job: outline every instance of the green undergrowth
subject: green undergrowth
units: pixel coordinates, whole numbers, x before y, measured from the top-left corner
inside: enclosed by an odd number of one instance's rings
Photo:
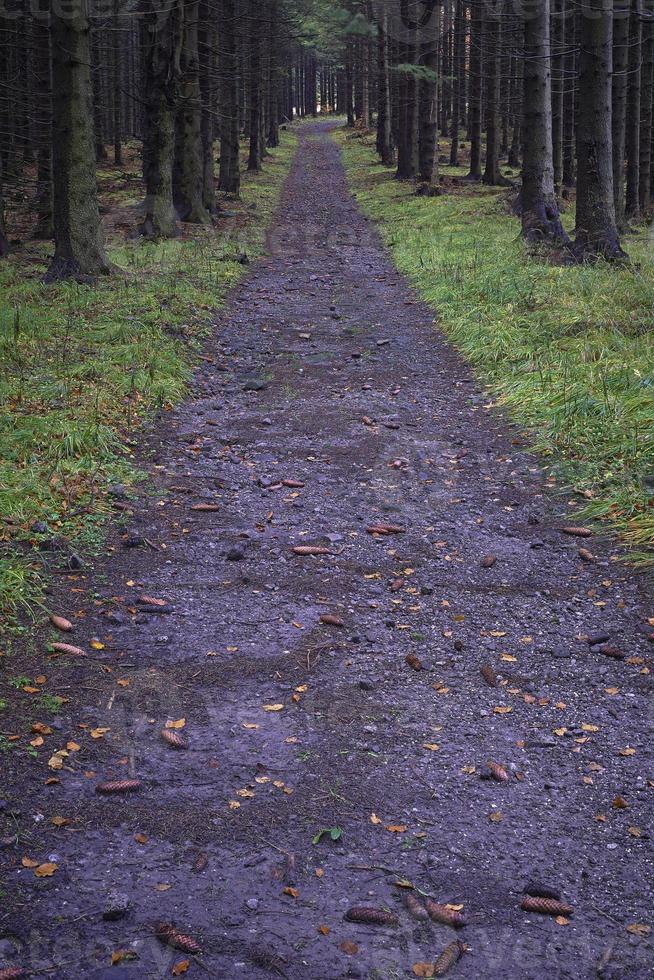
[[[410,186],[393,180],[392,173],[377,162],[372,139],[350,138],[343,130],[337,134],[353,191],[366,213],[376,220],[398,266],[438,314],[438,321],[445,334],[473,365],[495,396],[531,432],[536,449],[547,456],[551,471],[561,485],[581,493],[586,516],[604,519],[632,546],[634,560],[652,563],[654,538],[654,261],[651,231],[642,228],[622,242],[632,261],[625,267],[597,265],[572,266],[527,249],[521,239],[519,222],[511,213],[508,192],[450,180],[466,173],[466,168],[442,168],[446,192],[438,198],[415,197]],[[563,216],[568,229],[573,229],[572,208]]]
[[[34,609],[43,596],[38,544],[52,535],[67,539],[74,547],[87,547],[101,541],[103,520],[108,510],[107,489],[113,481],[131,485],[140,478],[132,460],[135,435],[154,410],[170,408],[184,396],[193,365],[212,322],[212,315],[245,268],[236,258],[244,251],[250,259],[259,254],[295,149],[295,133],[286,131],[282,143],[265,162],[263,173],[244,175],[241,201],[221,201],[225,215],[213,229],[194,232],[186,225],[184,235],[173,241],[145,242],[118,234],[114,208],[127,208],[117,216],[136,222],[129,212],[140,191],[131,184],[121,199],[119,174],[100,175],[101,201],[109,213],[110,257],[121,271],[93,286],[74,284],[44,285],[41,280],[49,251],[43,244],[30,243],[0,262],[0,622],[13,623],[18,612]]]

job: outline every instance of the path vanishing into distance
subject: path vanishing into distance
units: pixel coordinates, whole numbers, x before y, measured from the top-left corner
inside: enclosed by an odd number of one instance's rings
[[[60,576],[52,603],[77,626],[69,639],[89,655],[53,660],[50,672],[69,700],[44,736],[61,763],[27,768],[9,791],[17,803],[3,814],[5,899],[0,961],[57,978],[208,976],[224,978],[394,978],[424,976],[451,943],[452,976],[464,978],[642,978],[654,976],[652,670],[647,582],[617,560],[615,543],[563,533],[579,523],[569,498],[554,495],[519,429],[506,420],[436,329],[433,313],[412,292],[349,194],[337,147],[324,124],[301,128],[299,149],[282,197],[267,257],[253,265],[221,313],[187,401],[157,423],[141,455],[152,480],[136,500],[120,500],[134,547],[124,547],[125,530],[117,530],[108,556],[87,573]],[[556,895],[573,910],[556,916],[521,909],[524,890]],[[456,907],[467,924],[458,930],[425,914],[425,899]],[[139,779],[132,793],[97,793],[106,781]],[[184,746],[177,749],[160,735],[165,723]],[[362,905],[378,913],[345,914]]]

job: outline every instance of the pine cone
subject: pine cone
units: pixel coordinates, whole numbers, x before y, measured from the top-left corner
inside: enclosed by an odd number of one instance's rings
[[[18,980],[18,979],[26,976],[25,970],[21,967],[16,966],[14,967],[8,967],[0,969],[0,980]]]
[[[96,793],[103,794],[118,794],[122,793],[133,792],[139,789],[141,785],[140,779],[124,779],[122,780],[114,780],[101,783],[96,786]]]
[[[505,768],[499,764],[494,762],[487,763],[490,776],[495,780],[499,782],[506,782],[510,779]]]
[[[399,924],[398,918],[393,913],[380,909],[370,907],[356,906],[347,910],[344,917],[348,921],[362,923],[372,925],[384,925],[395,926]]]
[[[526,911],[555,916],[570,916],[573,912],[573,908],[565,903],[549,898],[535,897],[527,895],[522,897],[521,908]]]
[[[413,670],[418,671],[422,670],[423,665],[420,659],[416,655],[412,654],[406,654],[405,661]]]
[[[465,950],[464,944],[459,941],[455,941],[446,947],[434,963],[432,977],[438,977],[444,976],[459,960]]]
[[[480,668],[480,672],[484,680],[488,686],[493,688],[497,687],[498,682],[496,673],[489,665],[485,665]]]
[[[405,896],[405,904],[411,915],[415,918],[421,920],[427,920],[429,916],[426,908],[411,892],[407,892]]]
[[[185,739],[172,729],[163,728],[160,733],[163,740],[167,742],[172,748],[183,750],[188,748],[188,744]]]
[[[178,931],[176,927],[169,923],[161,922],[155,926],[155,934],[160,941],[172,947],[191,954],[198,954],[202,952],[200,944],[192,937]]]
[[[454,928],[460,928],[466,925],[466,921],[460,912],[450,909],[446,906],[432,901],[428,899],[425,904],[428,914],[433,921],[448,925]]]

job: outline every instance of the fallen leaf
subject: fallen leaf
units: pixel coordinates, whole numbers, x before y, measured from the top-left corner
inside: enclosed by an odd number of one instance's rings
[[[388,832],[395,833],[405,833],[407,829],[407,825],[397,824],[392,824],[384,826]]]
[[[98,727],[90,731],[90,734],[93,739],[98,739],[103,738],[105,734],[112,730],[108,727]]]
[[[284,710],[284,704],[280,703],[276,703],[274,704],[269,704],[263,705],[263,710],[269,712],[278,712]]]
[[[186,724],[186,718],[181,718],[176,720],[167,720],[164,726],[168,729],[173,729],[178,730],[184,728]]]
[[[626,809],[630,806],[622,796],[618,795],[613,799],[612,804],[613,809]]]
[[[286,886],[288,887],[283,888],[282,893],[291,897],[295,898],[299,898],[299,890],[296,888],[290,886]]]
[[[648,936],[651,932],[651,926],[641,923],[634,923],[627,926],[626,929],[630,934],[641,936]]]
[[[628,833],[633,837],[638,838],[642,837],[642,831],[640,827],[634,826],[630,826],[628,829]]]
[[[58,864],[54,862],[47,862],[37,866],[34,872],[35,876],[40,878],[53,876],[58,868]]]
[[[70,824],[71,820],[62,816],[56,815],[51,818],[50,822],[57,827],[62,827]]]
[[[347,955],[356,955],[358,952],[358,945],[352,941],[346,940],[341,943],[339,947],[341,951]]]
[[[30,868],[35,868],[41,863],[37,860],[32,859],[26,856],[21,857],[21,863],[23,867]]]
[[[413,964],[412,971],[416,977],[423,978],[432,978],[434,975],[434,963],[420,961]]]
[[[190,964],[190,960],[182,960],[177,963],[173,966],[171,971],[173,976],[179,976],[187,972],[189,968]]]
[[[143,833],[134,833],[134,840],[138,843],[142,845],[148,843],[148,836]]]
[[[619,750],[619,755],[624,756],[632,756],[636,754],[636,749],[628,746],[623,749]]]
[[[496,706],[493,710],[495,714],[501,714],[499,715],[507,714],[513,711],[511,706]]]
[[[440,749],[440,745],[436,743],[424,743],[423,742],[422,747],[431,751],[436,751]]]
[[[503,815],[501,811],[492,811],[489,816],[490,821],[497,823],[502,821]]]
[[[159,892],[163,892],[168,890],[173,886],[169,883],[159,883],[154,885],[154,889]]]

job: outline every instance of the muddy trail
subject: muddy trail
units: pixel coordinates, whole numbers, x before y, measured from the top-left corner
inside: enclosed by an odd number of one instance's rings
[[[133,548],[118,531],[108,558],[91,573],[62,578],[61,611],[77,624],[70,637],[88,656],[52,659],[58,687],[71,697],[43,737],[58,761],[48,766],[49,752],[10,777],[15,803],[4,807],[4,895],[0,965],[19,965],[55,978],[202,976],[226,978],[393,978],[426,975],[443,949],[460,940],[467,948],[450,973],[460,978],[652,977],[653,810],[651,628],[643,582],[616,560],[614,545],[561,530],[579,523],[570,500],[554,495],[520,433],[491,404],[403,279],[348,192],[338,149],[323,125],[304,127],[266,258],[255,264],[221,315],[189,399],[155,428],[145,452],[152,483],[138,499],[122,503]],[[571,910],[556,916],[521,909],[524,889],[556,893]],[[458,905],[467,924],[457,931],[408,901]],[[175,949],[173,933],[154,935],[159,921],[198,941],[202,954]],[[382,923],[348,920],[353,905],[382,910]],[[103,782],[139,779],[132,793],[100,793]],[[180,741],[179,749],[160,735],[165,723]]]

